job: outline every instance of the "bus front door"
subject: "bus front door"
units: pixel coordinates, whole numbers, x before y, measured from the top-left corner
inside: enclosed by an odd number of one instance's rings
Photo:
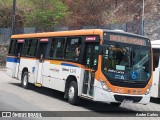
[[[82,88],[82,95],[85,96],[90,97],[88,98],[93,98],[94,91],[94,87],[95,73],[96,69],[97,71],[98,59],[98,53],[99,47],[97,43],[88,43],[86,47],[85,56],[86,56],[85,61],[85,66],[86,68],[84,72],[84,78]]]
[[[41,86],[42,85],[42,81],[43,69],[44,61],[47,47],[47,43],[45,42],[43,42],[39,44],[38,53],[37,69],[37,76],[35,82],[36,80],[35,85],[37,86]]]
[[[16,58],[17,58],[14,66],[13,73],[15,75],[12,75],[16,78],[17,78],[19,73],[19,69],[21,58],[21,54],[23,49],[24,43],[22,42],[17,42],[16,48],[16,52],[15,55],[16,53]],[[21,39],[21,41],[22,41],[22,40]]]

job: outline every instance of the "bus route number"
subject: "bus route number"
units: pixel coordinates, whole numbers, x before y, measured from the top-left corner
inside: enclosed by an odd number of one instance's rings
[[[76,73],[76,69],[70,69],[70,73]]]

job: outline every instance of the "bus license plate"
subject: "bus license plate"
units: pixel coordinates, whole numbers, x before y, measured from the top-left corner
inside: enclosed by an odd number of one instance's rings
[[[123,103],[133,103],[133,100],[128,99],[124,99]]]

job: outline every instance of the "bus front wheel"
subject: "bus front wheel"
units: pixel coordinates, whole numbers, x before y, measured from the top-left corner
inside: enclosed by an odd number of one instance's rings
[[[72,81],[69,86],[68,91],[68,96],[67,96],[68,98],[68,102],[73,105],[77,105],[79,103],[78,90],[77,83],[74,81]]]
[[[29,88],[28,76],[28,72],[26,71],[25,71],[22,76],[22,78],[21,83],[22,87],[26,89]]]

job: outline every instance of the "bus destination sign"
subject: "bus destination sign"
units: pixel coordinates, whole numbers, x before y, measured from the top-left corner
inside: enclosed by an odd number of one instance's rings
[[[118,35],[110,35],[110,41],[114,41],[118,42],[127,43],[131,44],[140,45],[146,46],[146,41],[142,39],[130,37]]]

